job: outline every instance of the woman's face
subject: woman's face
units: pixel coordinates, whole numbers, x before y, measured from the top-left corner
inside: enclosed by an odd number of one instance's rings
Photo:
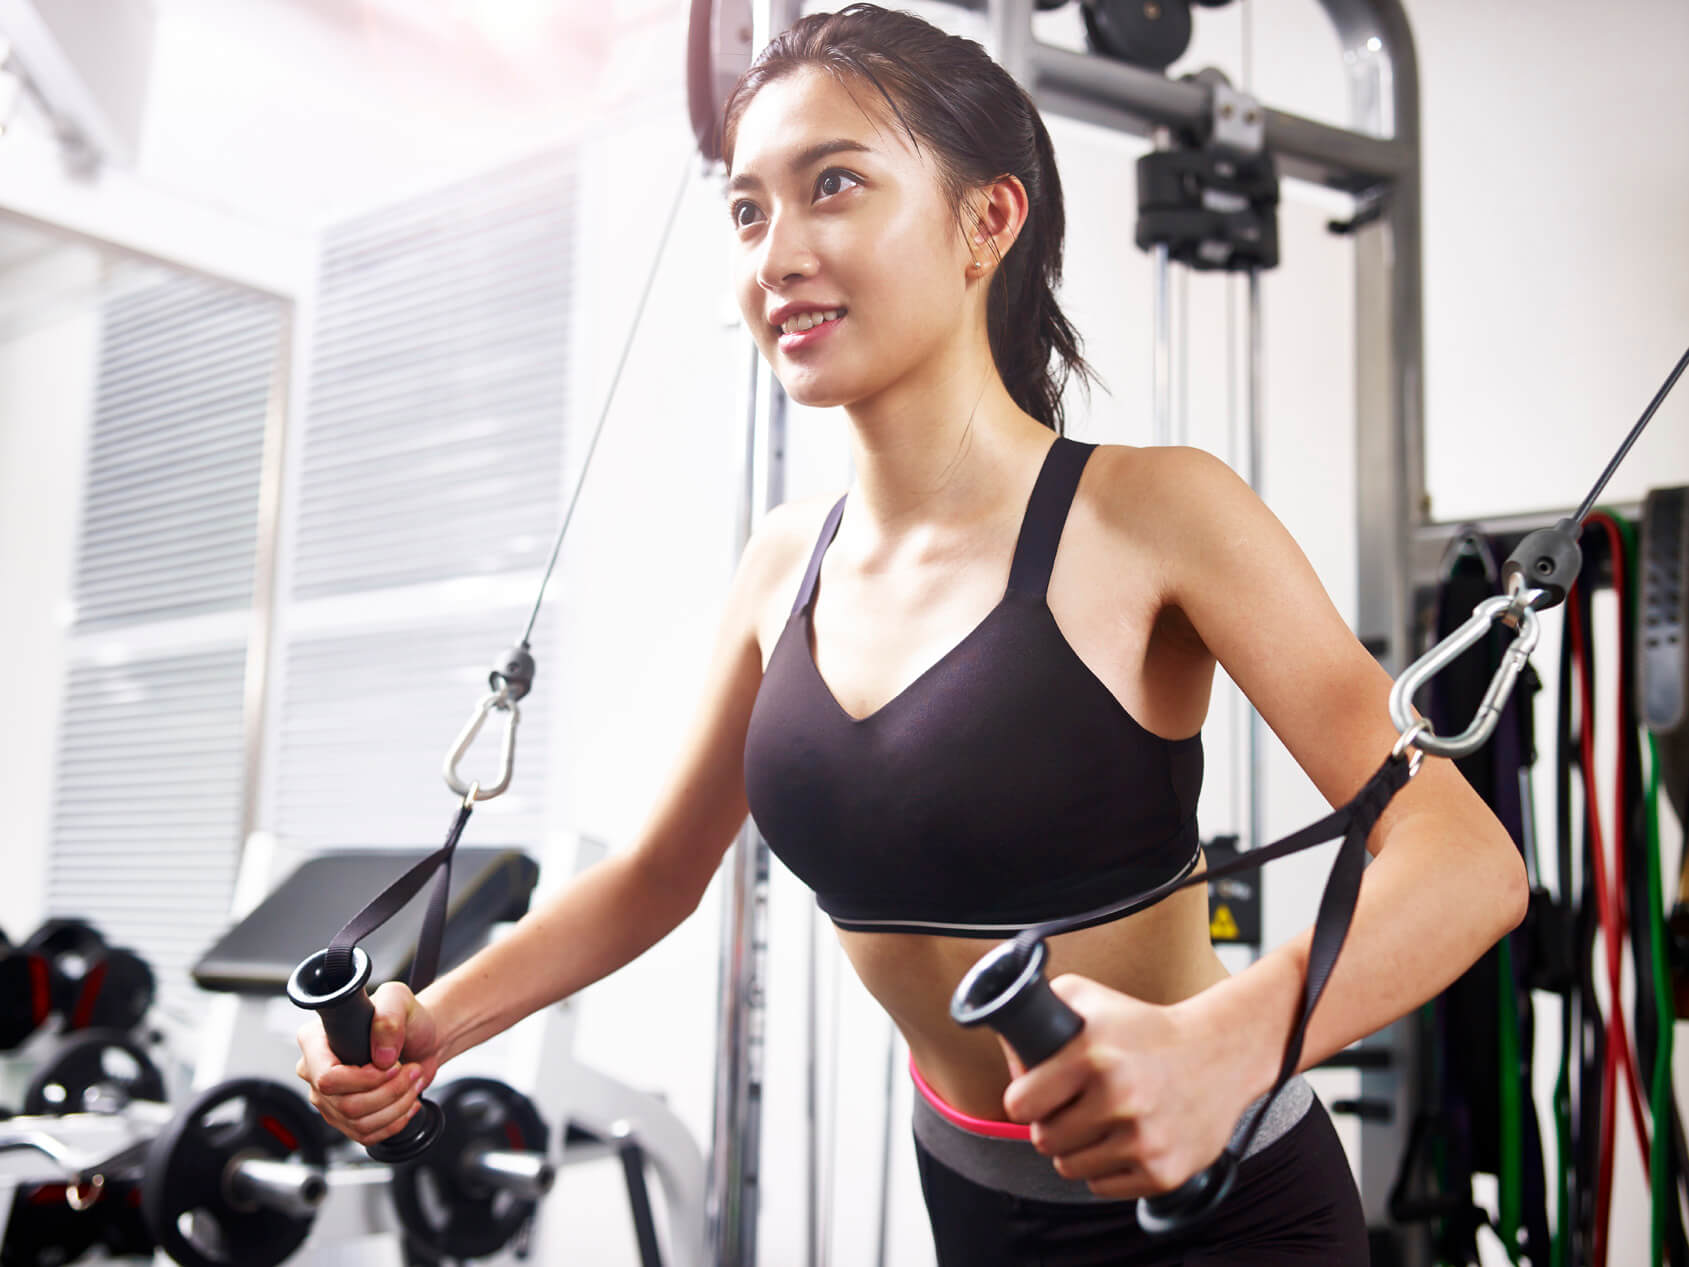
[[[934,355],[955,340],[973,308],[964,304],[970,258],[928,160],[917,153],[871,87],[850,93],[826,72],[806,68],[763,87],[739,117],[727,203],[735,241],[734,284],[742,315],[790,398],[817,407],[851,403],[877,393],[921,366],[943,366],[948,358]],[[846,314],[807,333],[784,334],[772,324],[789,304]]]

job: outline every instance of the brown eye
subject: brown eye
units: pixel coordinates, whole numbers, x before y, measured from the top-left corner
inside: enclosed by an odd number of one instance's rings
[[[832,168],[824,171],[817,177],[816,188],[818,192],[823,191],[823,186],[827,184],[831,178],[839,178],[857,185],[863,182],[845,169]],[[741,219],[741,211],[746,208],[755,209],[755,204],[747,200],[740,200],[733,203],[730,208],[730,216],[735,229],[746,227],[750,223]],[[825,192],[824,197],[843,191],[835,188],[830,192]]]
[[[858,185],[862,183],[857,178],[842,169],[834,168],[822,173],[817,182],[818,189],[832,177],[839,177]]]

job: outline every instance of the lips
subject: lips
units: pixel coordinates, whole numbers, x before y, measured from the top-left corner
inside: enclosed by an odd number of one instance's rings
[[[848,318],[848,313],[842,313],[838,318],[820,323],[807,330],[790,334],[781,334],[778,338],[778,347],[784,352],[794,352],[812,346],[828,336]]]

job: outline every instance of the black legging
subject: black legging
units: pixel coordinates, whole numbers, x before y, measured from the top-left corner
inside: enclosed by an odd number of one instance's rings
[[[1241,1163],[1236,1185],[1216,1212],[1189,1236],[1150,1238],[1139,1229],[1133,1201],[1069,1205],[1024,1199],[977,1184],[938,1162],[916,1141],[917,1161],[941,1267],[1220,1267],[1365,1267],[1369,1260],[1365,1223],[1354,1179],[1327,1112],[1316,1099],[1302,1119],[1277,1140]]]

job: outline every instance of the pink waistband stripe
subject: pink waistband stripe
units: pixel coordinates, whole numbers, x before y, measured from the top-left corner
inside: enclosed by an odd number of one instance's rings
[[[962,1130],[986,1137],[1030,1142],[1031,1126],[1011,1122],[977,1118],[961,1112],[944,1101],[925,1080],[911,1056],[909,1063],[910,1074],[918,1091],[937,1113]]]

